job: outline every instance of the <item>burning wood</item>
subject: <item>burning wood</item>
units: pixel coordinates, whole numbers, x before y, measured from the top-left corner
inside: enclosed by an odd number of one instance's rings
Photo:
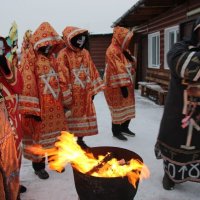
[[[128,162],[126,162],[125,159],[122,159],[118,161],[119,165],[125,165],[130,163]]]
[[[49,167],[54,170],[60,171],[69,163],[78,171],[84,174],[91,175],[97,177],[122,177],[127,176],[132,185],[135,187],[136,183],[139,179],[146,178],[149,176],[149,171],[145,164],[139,159],[135,159],[130,152],[131,156],[127,157],[125,153],[124,159],[117,159],[117,154],[113,153],[107,153],[108,151],[104,152],[103,155],[99,154],[95,156],[91,152],[90,154],[82,150],[80,146],[77,144],[76,139],[73,134],[66,132],[62,132],[61,136],[59,137],[59,141],[55,143],[55,147],[47,150],[40,147],[30,147],[29,150],[38,155],[43,155],[47,154],[48,156],[52,156],[53,160],[49,163]],[[129,152],[129,150],[125,150]]]
[[[113,158],[113,154],[109,152],[109,153],[106,154],[102,161],[100,161],[100,163],[96,166],[95,166],[85,174],[90,175],[91,175],[95,172],[97,172],[104,166],[106,166],[104,165],[108,163],[107,162]]]

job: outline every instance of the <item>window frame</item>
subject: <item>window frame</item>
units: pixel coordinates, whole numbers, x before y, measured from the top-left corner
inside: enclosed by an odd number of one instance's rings
[[[149,34],[148,35],[148,68],[159,69],[160,67],[160,31],[156,32],[153,33]],[[159,47],[155,49],[157,50],[155,51],[159,51],[158,56],[157,54],[156,60],[156,62],[158,58],[158,63],[154,64],[153,65],[152,52],[152,47],[153,39],[154,37],[158,37],[158,43],[156,39],[156,41],[157,45],[156,43],[156,47]]]
[[[174,26],[170,27],[164,29],[164,69],[169,69],[169,67],[167,61],[167,54],[171,47],[169,47],[169,41],[170,33],[176,33],[175,36],[175,40],[174,43],[178,42],[178,35],[179,34],[180,34],[180,32],[179,25]],[[177,33],[177,31],[178,33],[177,35]]]

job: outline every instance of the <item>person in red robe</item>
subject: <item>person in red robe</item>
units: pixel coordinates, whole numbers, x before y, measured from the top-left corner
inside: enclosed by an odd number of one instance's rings
[[[131,119],[135,117],[135,108],[134,85],[134,79],[136,63],[136,59],[130,54],[128,47],[130,43],[131,39],[133,35],[133,32],[126,28],[118,26],[114,28],[113,34],[112,41],[106,52],[106,67],[104,76],[105,88],[104,93],[111,113],[112,121],[112,128],[113,136],[121,140],[128,140],[123,134],[130,136],[135,136],[135,133],[131,132],[128,127]]]
[[[0,199],[4,199],[17,200],[19,193],[19,175],[21,159],[20,143],[21,139],[20,130],[20,122],[18,113],[17,108],[17,101],[18,99],[16,94],[21,92],[21,86],[22,80],[20,75],[16,68],[6,59],[6,54],[9,50],[8,46],[4,37],[0,37],[0,172],[0,183],[1,189],[3,188],[0,193]]]
[[[69,131],[74,134],[78,138],[77,142],[82,148],[87,149],[88,147],[83,140],[83,136],[89,136],[94,135],[98,133],[96,114],[94,105],[93,100],[94,96],[104,88],[103,83],[90,55],[89,51],[85,49],[85,45],[87,41],[88,37],[88,31],[80,28],[70,26],[63,29],[63,38],[65,42],[66,47],[59,52],[57,60],[59,71],[64,75],[63,80],[67,80],[70,85],[72,96],[72,103],[66,108],[71,111],[71,115],[67,118],[67,122],[69,127]],[[65,87],[65,84],[61,84],[62,91]]]
[[[45,169],[45,156],[38,156],[28,150],[27,146],[35,145],[39,145],[46,149],[53,147],[62,130],[68,130],[67,123],[64,112],[63,104],[70,101],[70,94],[66,83],[65,89],[62,94],[61,91],[60,84],[56,62],[57,51],[59,50],[58,46],[64,43],[62,39],[54,29],[48,22],[43,22],[36,30],[31,37],[29,47],[22,52],[22,57],[20,69],[24,80],[24,85],[22,93],[19,100],[19,108],[22,115],[23,141],[25,158],[32,160],[32,165],[36,175],[42,179],[46,179],[50,176]]]
[[[2,200],[15,200],[18,198],[19,192],[19,169],[18,165],[17,154],[15,146],[15,132],[13,131],[8,118],[8,113],[5,104],[3,96],[2,97],[0,93],[0,147],[0,198]],[[3,87],[0,82],[0,88],[2,88]]]
[[[3,84],[2,93],[5,99],[5,103],[7,108],[11,125],[16,133],[16,145],[19,162],[19,166],[21,162],[22,149],[21,148],[21,141],[22,137],[21,122],[20,115],[18,109],[18,95],[21,94],[23,86],[22,76],[21,76],[20,72],[17,67],[15,62],[10,63],[6,57],[2,57],[1,59],[1,63],[0,74],[1,72],[0,81]],[[0,41],[4,41],[4,45],[6,42],[4,38],[0,37]]]

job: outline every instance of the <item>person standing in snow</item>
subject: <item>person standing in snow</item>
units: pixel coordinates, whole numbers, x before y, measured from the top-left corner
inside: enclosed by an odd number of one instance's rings
[[[189,181],[200,182],[200,18],[198,18],[194,24],[190,40],[184,40],[175,44],[167,54],[167,58],[171,73],[171,77],[168,94],[157,140],[155,147],[155,151],[157,159],[163,159],[164,170],[164,174],[162,182],[164,189],[169,190],[174,189],[175,184]]]
[[[17,154],[15,146],[15,132],[13,131],[8,118],[8,114],[2,94],[0,93],[0,199],[3,200],[14,200],[19,199],[19,170],[18,163]],[[1,82],[0,84],[0,90],[2,87]]]
[[[0,77],[0,79],[2,82],[4,86],[2,92],[2,93],[5,98],[5,103],[8,111],[9,117],[10,122],[12,127],[16,133],[16,138],[15,136],[16,143],[17,155],[19,163],[19,169],[21,168],[22,152],[22,134],[21,121],[21,117],[18,109],[18,105],[19,95],[22,91],[23,85],[22,77],[19,70],[18,71],[19,65],[17,52],[18,46],[18,28],[16,22],[14,22],[11,27],[9,33],[9,34],[5,39],[8,46],[9,50],[10,51],[6,51],[7,66],[5,64],[4,66],[5,70],[7,68],[7,73],[9,73],[9,69],[11,74],[15,77],[15,84],[10,84],[10,80],[6,80],[10,75]],[[22,185],[20,185],[20,193],[22,193],[26,192],[26,187]]]
[[[45,157],[35,155],[26,148],[27,146],[36,145],[41,145],[44,149],[52,148],[57,140],[57,138],[62,130],[68,131],[68,129],[63,106],[70,96],[64,94],[69,94],[67,84],[66,85],[62,95],[60,88],[58,72],[56,64],[56,59],[58,46],[62,46],[64,42],[55,30],[48,22],[43,22],[36,30],[30,38],[30,43],[27,47],[27,49],[23,49],[22,54],[21,66],[20,69],[23,76],[24,84],[23,90],[19,100],[19,109],[22,115],[23,140],[24,150],[24,157],[28,159],[32,160],[32,165],[36,175],[41,179],[45,179],[49,178],[49,175],[45,169]]]
[[[17,97],[16,93],[18,93],[21,91],[22,85],[21,86],[22,81],[21,77],[17,69],[8,61],[6,57],[6,52],[7,54],[9,48],[4,37],[0,37],[0,199],[3,200],[5,199],[16,200],[19,194],[19,173],[20,169],[19,168],[21,155],[20,152],[20,144],[21,138],[19,129],[20,125],[19,117],[17,109]]]
[[[84,149],[88,148],[82,137],[96,135],[98,132],[97,122],[95,109],[93,101],[94,96],[103,89],[103,83],[88,51],[84,48],[88,39],[88,32],[87,30],[71,26],[67,26],[63,31],[63,38],[66,44],[66,48],[63,49],[59,52],[57,60],[59,72],[60,70],[64,76],[61,80],[67,80],[71,86],[72,101],[70,106],[67,108],[71,111],[71,115],[67,118],[69,130],[72,133],[78,138],[77,143]],[[61,90],[65,85],[65,83],[61,85]]]
[[[114,28],[113,33],[112,41],[106,52],[106,67],[104,77],[105,86],[106,86],[104,91],[105,95],[110,111],[112,119],[112,130],[113,136],[121,140],[128,140],[123,134],[130,136],[135,136],[135,133],[131,132],[128,127],[131,119],[135,117],[135,108],[134,85],[134,80],[133,76],[135,75],[136,59],[133,57],[128,49],[128,47],[133,36],[133,32],[126,28],[118,26]]]

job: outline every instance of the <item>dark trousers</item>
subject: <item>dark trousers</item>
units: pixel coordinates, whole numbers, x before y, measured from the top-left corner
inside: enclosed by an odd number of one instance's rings
[[[125,122],[121,124],[121,130],[128,130],[129,125],[131,120],[129,120],[125,121]]]
[[[122,130],[127,130],[130,122],[132,120],[128,120],[123,123],[121,124],[116,124],[112,123],[112,129],[113,135],[119,135],[120,134]]]
[[[39,171],[43,169],[45,169],[45,158],[44,158],[39,162],[32,162],[32,166],[35,171]]]
[[[119,124],[113,124],[112,122],[112,129],[113,135],[119,135],[121,132],[121,125]]]

